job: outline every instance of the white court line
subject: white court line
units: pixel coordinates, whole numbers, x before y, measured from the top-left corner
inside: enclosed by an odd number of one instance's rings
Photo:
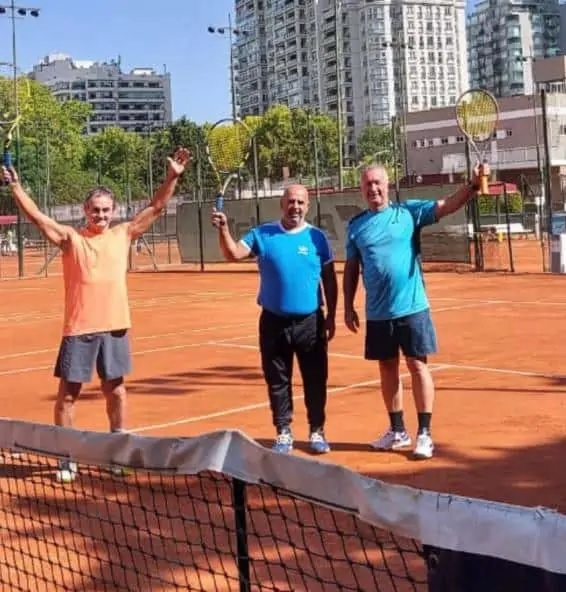
[[[485,300],[472,300],[463,298],[445,297],[431,297],[432,301],[460,302],[465,303],[471,302],[510,305],[525,305],[532,306],[547,305],[559,307],[562,306],[566,306],[566,301],[561,302],[557,301],[534,300],[530,301],[518,301],[497,299]]]
[[[138,356],[155,353],[200,347],[208,347],[206,346],[220,347],[226,342],[227,342],[239,339],[246,339],[255,335],[243,336],[235,338],[228,338],[227,340],[207,341],[189,343],[166,346],[132,352],[132,356]],[[53,368],[54,364],[46,365],[29,367],[0,371],[0,376],[24,374],[51,369]]]
[[[190,334],[197,334],[214,332],[223,329],[232,329],[248,327],[257,325],[257,314],[251,321],[235,323],[227,323],[220,325],[155,334],[140,336],[135,336],[135,327],[132,331],[132,342],[145,341]],[[0,361],[50,353],[56,353],[59,348],[49,348],[4,354],[0,354]],[[479,304],[471,304],[462,306],[446,307],[436,309],[432,308],[433,313],[443,312],[486,305],[491,303],[491,301],[486,301]],[[245,339],[249,337],[256,337],[256,335],[237,336],[228,340],[236,340]],[[343,309],[338,309],[337,313],[343,313]],[[364,318],[360,317],[360,321],[364,322]]]
[[[477,302],[471,302],[468,304],[458,305],[446,307],[438,308],[431,307],[431,313],[435,314],[439,312],[454,311],[464,310],[465,309],[477,307],[487,306],[500,303],[497,301],[479,301]]]
[[[132,342],[141,341],[153,340],[166,337],[174,337],[182,335],[214,332],[220,329],[232,328],[242,328],[250,326],[254,321],[230,324],[226,324],[202,328],[182,330],[178,331],[165,333],[142,336],[132,336]],[[44,354],[49,353],[56,353],[59,348],[48,348],[46,349],[41,349],[18,352],[7,354],[0,354],[0,361],[5,360]],[[228,338],[228,340],[237,340],[250,338],[256,336],[256,334]],[[224,341],[223,338],[220,342]]]
[[[534,377],[553,379],[559,377],[560,375],[531,371],[516,370],[508,369],[477,365],[455,364],[445,364],[448,368],[462,370],[466,370],[483,372],[504,374],[517,376]]]
[[[134,299],[130,299],[130,308],[133,310],[144,310],[149,308],[158,307],[163,309],[181,305],[194,304],[200,304],[204,302],[212,300],[213,302],[234,299],[237,297],[250,297],[256,293],[229,292],[223,293],[227,296],[217,296],[211,299],[209,293],[204,292],[201,297],[193,298],[190,294],[187,296],[170,296]],[[62,311],[58,308],[57,310],[37,311],[9,313],[4,314],[0,320],[0,328],[10,328],[14,323],[25,324],[31,324],[62,319]]]
[[[150,431],[169,428],[174,426],[190,424],[213,419],[269,407],[269,401],[262,401],[264,402],[226,409],[216,412],[187,418],[183,418],[169,422],[143,426],[127,430],[130,432],[139,432]],[[374,386],[380,383],[379,378],[374,380],[366,381],[337,387],[329,388],[327,392],[330,395],[368,386]],[[444,365],[438,364],[430,367],[431,371],[439,371],[444,369]],[[294,395],[292,400],[297,400],[302,399],[304,395],[302,393],[299,395]],[[409,376],[406,374],[402,374],[402,379]]]
[[[477,365],[456,364],[444,363],[440,363],[444,369],[448,369],[463,370],[504,374],[518,376],[546,378],[552,378],[556,376],[551,374],[532,371],[528,371],[508,369]],[[216,342],[209,342],[219,347],[252,350],[258,350],[257,346],[232,343],[228,340]],[[346,359],[368,361],[361,355],[329,351],[328,355],[331,357]]]

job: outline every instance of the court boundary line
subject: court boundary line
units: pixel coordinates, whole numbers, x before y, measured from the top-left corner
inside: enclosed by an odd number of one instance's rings
[[[192,417],[186,417],[171,421],[158,424],[139,426],[128,430],[129,432],[138,433],[155,430],[165,429],[179,425],[185,425],[209,420],[245,412],[269,407],[270,404],[268,400],[248,405],[230,408],[219,411]],[[369,386],[375,386],[380,384],[380,378],[371,380],[348,384],[338,387],[330,387],[327,392],[328,396],[335,395],[348,391]],[[445,368],[443,364],[435,364],[430,367],[432,372],[443,371]],[[300,393],[292,397],[294,401],[302,399],[304,397],[302,389]],[[404,379],[409,376],[408,373],[401,375]]]
[[[566,301],[562,302],[548,302],[543,300],[521,301],[516,301],[496,299],[476,300],[448,297],[431,297],[431,310],[432,314],[443,312],[465,310],[469,308],[482,307],[491,305],[498,306],[503,305],[508,306],[532,306],[547,305],[558,308],[566,305]],[[141,299],[131,299],[131,305],[132,311],[140,311],[149,309],[156,305],[166,309],[184,304],[194,304],[210,302],[222,302],[241,296],[247,298],[256,293],[245,293],[241,292],[225,293],[232,295],[224,297],[211,297],[209,292],[203,292],[203,298],[193,298],[191,293],[187,297],[177,296],[168,299],[164,298],[165,302],[155,298]],[[62,313],[58,308],[57,313],[53,310],[44,312],[38,311],[15,313],[11,313],[0,321],[0,330],[10,328],[15,324],[22,324],[29,325],[62,319]],[[437,301],[452,302],[461,302],[459,305],[436,308],[433,304]]]
[[[545,378],[554,379],[562,375],[524,370],[515,370],[481,365],[459,364],[454,364],[447,362],[439,362],[430,365],[431,367],[435,365],[441,365],[447,369],[474,371],[480,372],[505,374],[519,376]],[[253,345],[232,343],[231,344],[228,339],[214,343],[219,347],[252,350],[258,351],[258,347]],[[357,354],[353,354],[328,351],[329,357],[344,359],[357,360],[368,362],[364,356]]]
[[[184,349],[188,349],[198,347],[219,347],[226,341],[233,341],[239,339],[246,339],[255,335],[246,335],[244,336],[228,338],[225,340],[218,340],[214,342],[208,340],[200,342],[193,342],[182,344],[171,345],[132,352],[131,356],[138,356],[166,351],[172,351]],[[26,374],[38,371],[48,370],[54,368],[55,362],[48,365],[34,366],[0,371],[0,376],[5,376],[21,374]]]
[[[229,329],[242,328],[252,326],[257,327],[258,315],[249,321],[229,324],[225,324],[163,333],[135,336],[135,329],[131,329],[132,342],[141,341],[146,341],[182,335],[197,334],[214,332],[221,329]],[[50,353],[57,353],[59,347],[43,348],[35,350],[30,350],[19,352],[0,354],[0,361]],[[485,301],[479,304],[475,303],[471,303],[468,305],[431,309],[432,313],[456,311],[474,307],[488,305],[493,303]],[[244,339],[252,336],[236,336],[223,341],[232,340]],[[29,324],[46,320],[47,318],[39,319],[27,319]],[[365,318],[360,316],[360,322],[365,322]],[[339,314],[344,310],[338,309]],[[0,331],[3,327],[0,322]],[[47,320],[53,320],[49,316]],[[341,322],[339,326],[344,326]]]

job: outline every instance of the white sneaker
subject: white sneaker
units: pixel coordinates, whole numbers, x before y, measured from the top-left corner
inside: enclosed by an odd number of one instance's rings
[[[429,433],[423,433],[418,435],[416,439],[416,443],[414,451],[414,456],[419,459],[428,459],[432,458],[434,450],[434,443]]]
[[[120,477],[126,477],[132,475],[134,471],[130,467],[126,467],[117,465],[112,465],[109,467],[109,471],[113,476]]]
[[[76,462],[66,461],[60,461],[55,477],[57,482],[64,483],[69,483],[74,481],[78,473],[78,468]]]
[[[389,429],[382,437],[370,444],[371,447],[378,450],[395,450],[410,446],[412,442],[410,437],[406,431],[402,432],[396,432],[391,429]]]

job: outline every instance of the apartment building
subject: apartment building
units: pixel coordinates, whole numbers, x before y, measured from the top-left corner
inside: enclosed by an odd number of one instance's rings
[[[151,68],[138,68],[123,73],[118,60],[107,63],[76,60],[65,54],[51,54],[33,67],[30,77],[46,85],[57,99],[63,101],[72,99],[89,103],[93,107],[86,130],[86,134],[94,134],[110,126],[120,127],[128,131],[146,133],[152,129],[170,123],[172,119],[172,110],[170,77],[169,73],[159,74]]]
[[[263,113],[270,105],[278,103],[305,107],[340,116],[346,129],[346,157],[355,160],[355,141],[367,124],[389,124],[393,115],[454,104],[458,95],[468,87],[468,67],[465,36],[466,27],[465,0],[235,0],[236,26],[248,32],[237,40],[235,55],[238,73],[236,91],[242,115]]]
[[[539,59],[556,55],[560,52],[560,13],[559,0],[482,0],[469,15],[467,24],[470,82],[472,87],[479,87],[489,90],[499,97],[533,93],[533,62]]]

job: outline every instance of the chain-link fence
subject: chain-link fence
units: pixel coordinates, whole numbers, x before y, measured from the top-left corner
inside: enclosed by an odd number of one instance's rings
[[[332,245],[337,260],[343,259],[346,227],[349,219],[366,207],[359,191],[359,169],[344,169],[342,174],[328,166],[320,169],[314,151],[308,166],[303,167],[301,174],[293,175],[293,171],[283,167],[278,173],[257,167],[257,158],[254,152],[239,177],[230,184],[225,194],[225,208],[233,235],[237,238],[253,225],[280,218],[279,200],[289,183],[302,183],[310,190],[311,202],[308,220],[324,229]],[[172,265],[188,264],[205,269],[207,264],[222,261],[217,235],[209,220],[217,191],[204,150],[201,144],[189,146],[194,156],[191,180],[169,204],[167,210],[131,249],[130,270],[165,270]],[[34,226],[21,217],[18,224],[17,212],[8,190],[0,191],[0,278],[42,276],[61,273],[61,259],[58,249],[48,245]],[[424,264],[433,262],[470,265],[473,260],[474,231],[472,221],[465,208],[437,224],[423,229],[420,239]],[[60,222],[78,227],[84,224],[83,204],[57,205],[55,195],[46,195],[39,186],[35,195],[42,210]],[[454,192],[459,184],[426,185],[401,186],[399,196],[401,200],[412,198],[440,199]],[[148,197],[134,195],[129,203],[119,202],[116,214],[116,221],[130,219],[148,203]],[[537,227],[536,213],[523,209],[510,214],[511,223],[519,222],[534,238]],[[480,227],[496,226],[505,221],[501,212],[479,217]],[[397,197],[392,186],[390,193],[393,200]],[[155,187],[160,183],[156,178]]]

